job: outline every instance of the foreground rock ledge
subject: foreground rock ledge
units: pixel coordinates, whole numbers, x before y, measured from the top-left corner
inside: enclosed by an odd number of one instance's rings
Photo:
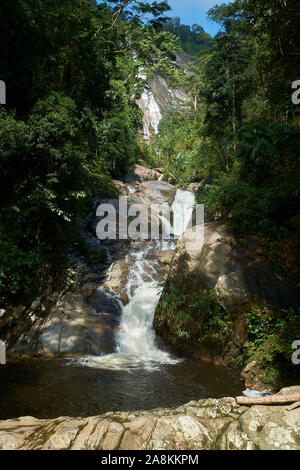
[[[176,409],[159,409],[151,411],[109,413],[96,417],[80,419],[62,417],[55,419],[40,420],[30,417],[4,421],[0,421],[0,449],[7,450],[150,450],[256,450],[254,449],[267,450],[271,449],[294,450],[300,449],[300,408],[288,413],[285,406],[255,406],[250,408],[237,406],[232,398],[212,399],[191,402]]]

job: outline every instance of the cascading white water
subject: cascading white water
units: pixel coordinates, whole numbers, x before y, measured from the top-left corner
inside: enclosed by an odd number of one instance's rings
[[[194,205],[195,205],[195,195],[189,191],[178,190],[173,204],[172,209],[174,215],[173,232],[175,238],[179,238],[185,231],[187,229],[190,222],[192,218]]]
[[[128,306],[124,306],[117,341],[117,351],[113,354],[97,356],[88,356],[80,359],[80,363],[86,366],[104,369],[124,370],[139,367],[150,369],[156,368],[161,364],[175,364],[179,360],[174,358],[168,353],[158,348],[156,344],[153,323],[154,315],[161,291],[157,277],[158,261],[151,255],[154,251],[175,248],[175,241],[165,240],[156,240],[146,246],[143,251],[130,253],[127,257],[130,266],[127,293],[129,300]],[[174,229],[170,227],[177,237],[183,233],[187,226],[192,215],[195,198],[193,194],[187,191],[178,190],[173,205]]]
[[[136,193],[137,190],[135,190],[137,189],[131,186],[128,186],[128,190],[129,194],[133,194]]]
[[[152,128],[155,134],[159,133],[158,132],[158,127],[161,120],[162,116],[160,109],[151,90],[144,90],[140,99],[138,102],[139,107],[142,109],[144,116],[143,114],[144,140],[151,140],[151,130]]]
[[[178,239],[186,230],[192,218],[194,205],[195,205],[195,195],[188,191],[178,189],[172,207],[172,211],[174,219],[172,224],[170,220],[167,220],[164,216],[160,216],[161,221],[165,231],[165,233],[169,233],[174,236],[175,239]]]

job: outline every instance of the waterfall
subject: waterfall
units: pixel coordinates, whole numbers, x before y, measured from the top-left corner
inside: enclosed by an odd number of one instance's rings
[[[158,128],[160,121],[162,117],[160,109],[151,90],[145,90],[142,94],[141,99],[137,102],[140,108],[143,112],[144,139],[148,141],[151,139],[151,130],[152,128],[155,134],[159,133],[158,132]]]
[[[179,238],[186,230],[192,218],[193,213],[193,209],[195,205],[195,195],[191,192],[178,189],[174,202],[172,206],[172,210],[174,215],[173,232],[175,238]]]
[[[174,236],[174,239],[178,239],[186,230],[192,218],[194,205],[195,205],[195,195],[188,191],[178,189],[172,207],[172,212],[174,217],[173,224],[163,216],[159,216],[165,231],[165,233],[169,233]]]
[[[162,289],[159,283],[157,272],[159,265],[153,254],[157,250],[175,248],[175,240],[155,240],[150,245],[145,242],[145,248],[139,252],[132,252],[126,256],[129,264],[129,279],[126,287],[129,303],[124,307],[117,339],[117,351],[112,354],[96,356],[87,356],[80,359],[80,364],[90,367],[105,369],[126,370],[138,367],[142,367],[146,369],[153,369],[162,364],[175,364],[179,360],[174,358],[168,353],[159,349],[156,343],[153,322],[155,311]],[[170,229],[178,238],[185,230],[192,215],[193,207],[195,203],[195,196],[187,191],[178,190],[172,207],[175,226]]]

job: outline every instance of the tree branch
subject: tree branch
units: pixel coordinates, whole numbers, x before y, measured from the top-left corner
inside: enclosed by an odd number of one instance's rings
[[[115,16],[115,18],[110,28],[108,29],[112,29],[118,20],[120,16],[123,11],[129,4],[133,2],[133,0],[124,0],[121,5],[119,9],[119,10],[116,11],[113,16]]]

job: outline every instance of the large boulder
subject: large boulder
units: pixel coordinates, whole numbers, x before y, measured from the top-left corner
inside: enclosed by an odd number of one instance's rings
[[[224,224],[212,222],[191,229],[184,233],[178,242],[175,254],[172,261],[168,278],[156,312],[155,327],[158,333],[177,348],[201,358],[212,360],[218,363],[229,364],[238,354],[248,335],[245,319],[243,314],[254,306],[266,304],[281,308],[297,306],[300,295],[299,289],[286,279],[281,279],[275,275],[271,265],[256,258],[252,240],[247,241],[246,245],[235,239]],[[222,336],[217,329],[215,319],[221,308],[224,312],[223,316],[220,312],[220,324],[223,323],[225,334]],[[178,307],[180,294],[185,299],[186,305],[182,312]],[[196,305],[192,317],[188,307],[192,304]],[[211,311],[205,311],[205,303],[211,305]],[[211,292],[215,292],[215,308],[212,299]],[[172,309],[172,299],[174,299],[174,309]],[[190,319],[184,318],[188,312]]]
[[[142,183],[146,181],[158,180],[161,177],[162,173],[157,169],[150,169],[140,165],[134,165],[133,167],[128,174],[125,179],[125,182],[131,184],[135,184]]]
[[[178,268],[183,257],[187,260],[185,273],[180,272],[178,276],[197,278],[202,286],[207,289],[216,288],[219,293],[220,302],[229,310],[240,311],[241,306],[254,302],[262,300],[282,308],[297,307],[300,293],[299,289],[287,279],[280,279],[274,274],[271,263],[256,260],[251,240],[247,240],[247,246],[243,245],[231,235],[226,225],[216,222],[204,224],[204,236],[202,236],[203,227],[196,227],[185,232],[179,241],[173,261],[171,270],[170,277],[176,277]],[[252,250],[252,256],[248,255]]]
[[[65,294],[45,316],[36,318],[29,331],[25,331],[10,350],[10,355],[14,357],[21,356],[60,357],[90,354],[111,353],[115,351],[115,332],[119,325],[122,309],[119,302],[102,288],[90,287],[82,288],[82,292]]]
[[[137,195],[142,199],[143,203],[147,205],[154,204],[162,204],[166,203],[171,204],[175,196],[176,192],[176,188],[172,185],[166,182],[160,181],[148,181],[141,184],[138,191]]]
[[[203,179],[203,180],[199,182],[195,182],[191,183],[187,186],[187,190],[192,192],[196,194],[198,194],[202,192],[206,189],[206,186],[208,186],[211,184],[211,180],[209,176],[208,176]]]

